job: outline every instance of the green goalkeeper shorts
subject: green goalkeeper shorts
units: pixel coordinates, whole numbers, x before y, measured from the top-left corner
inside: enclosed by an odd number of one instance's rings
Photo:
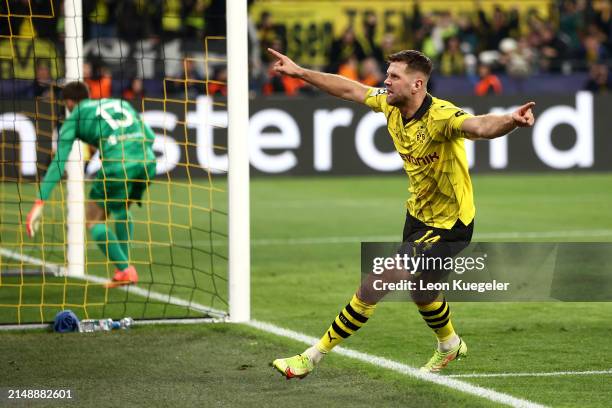
[[[128,202],[135,202],[140,206],[143,195],[151,180],[155,177],[156,163],[153,161],[142,163],[134,163],[129,166],[117,165],[110,165],[99,170],[94,181],[89,195],[90,199],[95,202],[108,213],[110,211],[118,211],[127,209]]]

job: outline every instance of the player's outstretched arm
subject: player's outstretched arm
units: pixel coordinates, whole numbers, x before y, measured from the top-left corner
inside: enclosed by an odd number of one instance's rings
[[[535,106],[535,102],[528,102],[509,114],[502,115],[490,114],[472,117],[465,120],[462,125],[461,129],[471,135],[470,139],[493,139],[507,134],[518,127],[529,127],[533,126],[535,119],[532,110],[533,106]]]
[[[351,80],[341,76],[307,69],[298,65],[287,56],[275,50],[268,48],[268,52],[278,59],[273,66],[274,71],[281,74],[299,78],[315,86],[328,94],[348,100],[360,103],[364,103],[365,98],[369,88],[361,83]]]
[[[64,171],[76,134],[76,120],[69,118],[63,123],[60,133],[57,145],[57,150],[40,185],[39,197],[33,205],[26,218],[26,230],[27,234],[31,239],[35,236],[39,228],[45,202],[50,197],[51,193],[55,186],[60,180]]]

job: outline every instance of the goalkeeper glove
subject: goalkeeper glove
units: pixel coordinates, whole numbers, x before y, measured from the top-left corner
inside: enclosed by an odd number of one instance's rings
[[[43,200],[38,199],[35,202],[27,216],[26,223],[26,230],[27,234],[30,238],[34,237],[40,226],[40,221],[42,216],[44,204]]]

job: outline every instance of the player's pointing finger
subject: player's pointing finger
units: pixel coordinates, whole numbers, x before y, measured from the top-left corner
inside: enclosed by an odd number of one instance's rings
[[[530,109],[535,106],[535,102],[531,101],[523,105],[519,110],[522,112],[524,112]]]
[[[280,59],[283,57],[284,57],[284,55],[275,50],[271,48],[267,48],[268,52],[275,56],[276,57]]]

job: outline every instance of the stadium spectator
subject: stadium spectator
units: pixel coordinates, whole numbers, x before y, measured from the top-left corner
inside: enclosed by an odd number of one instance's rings
[[[37,63],[36,67],[35,78],[32,85],[32,97],[44,97],[49,96],[52,91],[53,87],[53,81],[51,77],[50,69],[49,65],[49,61],[42,61],[42,60]]]
[[[510,37],[518,31],[519,17],[517,9],[512,9],[507,16],[500,6],[495,6],[491,20],[489,19],[478,1],[477,4],[478,9],[477,11],[479,22],[481,45],[481,49],[486,50],[497,50],[501,41],[505,38]]]
[[[220,95],[221,96],[227,96],[227,67],[223,66],[216,69],[213,76],[213,81],[207,82],[207,94],[210,96]]]
[[[559,13],[559,33],[565,37],[570,50],[577,50],[581,47],[580,34],[584,27],[584,4],[580,5],[574,0],[564,0],[561,5]]]
[[[515,78],[523,78],[529,76],[533,71],[533,61],[534,55],[533,51],[529,48],[527,40],[525,37],[521,37],[518,42],[511,38],[504,39],[500,44],[500,48],[501,54],[499,60],[500,64],[505,68],[506,73]]]
[[[16,27],[20,27],[26,19],[21,16],[26,16],[30,14],[30,0],[15,0],[17,1],[5,2],[0,2],[0,13],[2,16],[2,24],[0,24],[0,35],[9,37],[13,31],[14,32]]]
[[[205,14],[209,1],[207,0],[184,0],[186,10],[184,22],[185,26],[185,36],[188,38],[202,38],[205,36],[206,24]]]
[[[422,14],[418,5],[418,3],[415,3],[414,10],[412,27],[414,34],[414,38],[415,48],[423,51],[427,55],[432,58],[435,58],[436,54],[436,48],[432,37],[435,26],[435,21],[432,14]]]
[[[112,78],[110,70],[99,61],[95,61],[94,63],[85,62],[83,65],[83,77],[85,82],[89,88],[90,99],[98,99],[111,97],[112,91]]]
[[[612,89],[612,81],[609,76],[609,69],[607,65],[602,63],[598,63],[591,66],[589,79],[583,88],[594,93],[609,93]]]
[[[144,87],[143,80],[139,78],[133,78],[130,82],[129,86],[125,89],[122,94],[122,98],[126,100],[138,100],[142,99],[145,95],[144,94]]]
[[[129,42],[133,42],[147,38],[154,34],[153,24],[153,20],[155,13],[155,7],[150,3],[139,0],[123,0],[117,6],[117,29],[119,38]]]
[[[304,90],[305,82],[299,79],[287,76],[279,75],[273,68],[275,60],[268,62],[266,70],[266,78],[262,87],[262,92],[264,95],[279,94],[283,94],[289,96],[293,96],[297,95]],[[280,40],[277,38],[272,44],[278,49],[282,49]],[[313,93],[312,89],[306,90],[309,94]],[[267,51],[265,54],[269,54]]]
[[[430,57],[438,57],[442,54],[446,47],[446,41],[457,34],[458,30],[450,12],[448,11],[438,13],[436,23],[431,33],[431,41],[430,45],[432,49],[428,51],[431,53]]]
[[[355,55],[350,55],[345,61],[340,64],[337,74],[349,79],[354,80],[359,80],[359,62]]]
[[[363,60],[365,56],[364,50],[357,40],[353,27],[350,26],[346,28],[341,37],[333,41],[329,52],[330,60],[327,70],[330,72],[338,72],[341,64],[345,63],[353,56],[359,61]]]
[[[255,97],[265,80],[264,64],[262,60],[262,50],[257,31],[257,27],[251,13],[249,13],[247,26],[249,43],[248,47],[249,51],[249,76],[250,74],[249,87],[250,97]],[[254,0],[248,0],[248,10],[250,11]]]
[[[89,39],[94,38],[113,38],[116,34],[116,27],[114,13],[116,0],[94,0],[83,2],[84,10],[84,15],[88,17],[84,20],[88,27]]]
[[[537,9],[533,8],[528,11],[523,19],[526,23],[528,33],[535,36],[539,39],[539,33],[543,28],[546,23],[546,21],[540,14]]]
[[[502,94],[503,88],[500,80],[495,74],[491,72],[491,68],[489,64],[481,63],[478,67],[478,73],[480,80],[475,86],[474,91],[476,95],[480,96],[484,96],[492,94],[498,95]]]
[[[206,30],[205,31],[206,36],[225,36],[227,31],[226,22],[226,0],[207,0],[209,3],[205,11]]]
[[[182,0],[165,0],[161,2],[161,13],[160,13],[162,37],[166,40],[170,40],[175,39],[181,36],[183,31],[184,3]]]
[[[263,12],[260,17],[260,21],[257,27],[257,34],[261,49],[264,50],[276,46],[280,46],[284,48],[280,42],[279,33],[278,33],[272,18],[272,15],[268,12]],[[273,60],[268,53],[264,52],[261,56],[264,62],[269,62]]]
[[[268,69],[268,77],[263,87],[263,95],[270,95],[276,93],[284,94],[288,96],[296,96],[304,86],[304,82],[296,78],[279,75],[273,68],[273,62],[270,62]]]
[[[582,41],[582,47],[577,53],[577,60],[585,64],[585,68],[589,67],[597,62],[606,60],[609,56],[608,50],[606,48],[603,43],[604,36],[594,28],[591,33],[585,36]]]
[[[375,87],[383,87],[384,76],[380,69],[379,65],[375,58],[371,57],[368,57],[362,62],[361,67],[360,82],[368,86]]]
[[[58,35],[56,28],[56,19],[52,18],[32,18],[31,20],[38,38],[42,39],[43,38],[52,42],[56,42]],[[26,4],[30,8],[33,15],[39,15],[50,16],[54,14],[55,10],[57,10],[57,1],[43,0],[32,1],[32,0],[21,1]],[[10,3],[11,13],[20,13],[14,9],[14,1]],[[30,11],[29,10],[24,14],[29,15]]]
[[[206,85],[203,73],[203,67],[201,66],[201,62],[191,57],[185,57],[181,66],[181,71],[176,78],[177,79],[170,78],[165,81],[165,88],[167,93],[173,98],[181,100],[188,100],[193,101],[200,95],[206,94]]]
[[[550,24],[544,24],[539,34],[540,38],[539,52],[540,56],[540,69],[545,72],[553,72],[557,73],[561,72],[562,65],[567,53],[568,45],[557,33]]]
[[[457,34],[460,40],[461,46],[462,51],[467,54],[476,52],[478,48],[479,39],[471,17],[468,13],[463,13],[458,16],[457,22]]]
[[[393,32],[387,31],[382,38],[381,45],[379,49],[381,53],[373,55],[376,59],[379,65],[379,68],[384,71],[386,68],[386,57],[398,51],[400,47],[397,45],[396,36]]]
[[[612,6],[610,0],[604,0],[597,3],[598,7],[594,14],[593,23],[598,29],[607,39],[608,49],[612,44],[609,42],[612,41]]]
[[[363,31],[364,35],[363,40],[359,42],[362,46],[366,55],[370,56],[374,56],[376,58],[381,55],[382,51],[379,45],[375,39],[376,34],[378,25],[378,21],[377,16],[373,11],[367,9],[363,22]]]
[[[445,76],[457,75],[461,75],[465,73],[465,65],[464,56],[460,48],[459,38],[455,36],[448,38],[445,42],[445,49],[440,57],[439,66],[440,73]]]

